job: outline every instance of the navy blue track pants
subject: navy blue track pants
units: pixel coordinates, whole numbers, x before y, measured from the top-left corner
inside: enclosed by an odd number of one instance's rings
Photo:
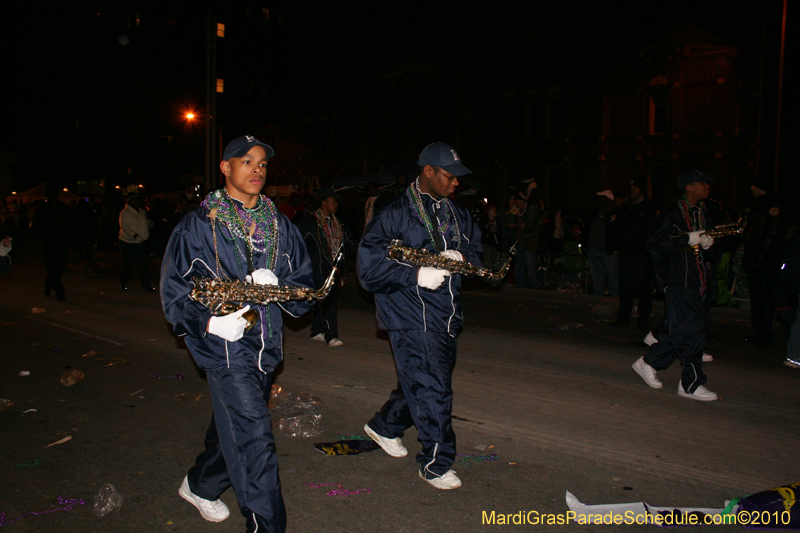
[[[701,385],[706,383],[707,379],[702,369],[702,356],[705,345],[705,325],[706,321],[704,301],[700,297],[698,289],[668,286],[665,296],[665,316],[658,337],[658,343],[651,345],[643,361],[657,370],[667,369],[678,357],[682,363],[682,380],[684,391],[692,393]]]
[[[213,416],[205,438],[205,449],[198,457],[188,476],[189,486],[193,493],[205,499],[215,501],[228,487],[233,486],[242,514],[246,517],[247,532],[282,533],[286,530],[286,512],[282,496],[268,404],[273,375],[254,370],[248,370],[224,368],[206,371],[212,402]]]
[[[425,478],[440,477],[448,471],[454,462],[456,453],[456,439],[451,420],[453,400],[452,375],[456,360],[457,340],[444,332],[406,331],[395,331],[389,333],[398,376],[398,386],[391,394],[389,399],[379,412],[370,420],[369,425],[379,435],[389,438],[402,437],[405,430],[413,424],[417,427],[419,440],[423,448],[416,457]]]

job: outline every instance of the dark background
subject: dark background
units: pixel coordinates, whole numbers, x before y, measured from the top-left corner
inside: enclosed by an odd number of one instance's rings
[[[556,84],[568,90],[589,86],[615,65],[634,59],[639,52],[679,35],[702,35],[706,42],[735,47],[742,84],[762,118],[760,167],[743,169],[740,187],[757,171],[773,173],[781,14],[780,0],[766,1],[531,3],[524,7],[503,2],[487,3],[371,4],[264,2],[84,2],[47,9],[31,3],[9,20],[4,32],[5,90],[9,91],[3,110],[2,147],[7,163],[3,195],[54,179],[74,188],[79,181],[106,180],[107,184],[145,183],[151,192],[181,189],[179,176],[204,174],[206,58],[208,13],[227,25],[225,39],[217,39],[217,77],[225,79],[225,92],[217,97],[217,135],[223,146],[232,137],[248,132],[275,146],[278,153],[269,173],[276,184],[299,184],[305,175],[319,175],[323,187],[336,177],[373,174],[401,160],[411,161],[426,143],[440,140],[456,147],[490,196],[502,197],[499,187],[527,171],[516,150],[503,150],[506,124],[496,130],[475,125],[491,123],[494,108],[510,93]],[[794,96],[797,77],[793,15],[790,5],[787,25],[780,186],[786,193],[793,189],[798,165],[791,151],[798,141]],[[404,72],[425,73],[409,91],[403,87]],[[586,191],[601,189],[597,176],[584,176]],[[190,109],[199,115],[194,122],[182,117]],[[505,182],[492,178],[505,168]]]

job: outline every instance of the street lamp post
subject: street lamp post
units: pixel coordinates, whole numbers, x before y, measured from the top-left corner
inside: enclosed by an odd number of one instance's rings
[[[216,16],[209,12],[207,18],[207,34],[206,95],[207,117],[205,124],[205,136],[206,142],[205,157],[206,161],[205,184],[206,192],[211,191],[216,184],[214,178],[217,174],[216,169],[217,165],[216,156],[216,48],[217,25]]]

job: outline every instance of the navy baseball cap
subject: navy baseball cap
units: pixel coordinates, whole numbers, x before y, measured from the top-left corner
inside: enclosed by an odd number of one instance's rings
[[[691,183],[698,182],[703,182],[709,184],[715,184],[717,179],[709,175],[707,171],[696,169],[685,171],[678,179],[677,184],[678,190],[682,190]]]
[[[323,201],[330,197],[334,198],[337,202],[342,200],[342,196],[333,190],[329,188],[321,188],[316,194],[319,201]]]
[[[251,148],[255,146],[261,146],[266,152],[267,159],[272,158],[275,154],[275,153],[272,147],[260,141],[253,136],[249,136],[245,135],[230,141],[224,150],[222,160],[226,161],[232,158],[241,157],[248,153]]]
[[[460,158],[454,149],[448,145],[440,142],[435,142],[425,147],[420,154],[417,164],[422,167],[428,165],[440,168],[455,176],[461,176],[473,173],[462,164]]]

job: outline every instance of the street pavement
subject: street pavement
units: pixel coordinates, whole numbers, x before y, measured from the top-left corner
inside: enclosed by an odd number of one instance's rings
[[[387,337],[376,330],[373,304],[353,276],[340,295],[340,347],[332,348],[309,339],[309,317],[287,321],[284,356],[277,380],[287,391],[314,395],[321,403],[321,434],[312,438],[292,437],[275,430],[290,532],[324,533],[366,531],[414,533],[461,531],[597,531],[600,525],[486,525],[484,517],[519,513],[564,514],[566,490],[585,503],[602,504],[643,501],[662,506],[719,508],[732,498],[800,481],[798,450],[800,371],[781,366],[787,336],[779,330],[773,347],[753,349],[739,340],[750,331],[747,310],[713,309],[713,363],[705,364],[709,388],[720,394],[721,402],[698,402],[678,397],[679,365],[659,373],[665,388],[653,391],[629,368],[645,351],[640,332],[607,326],[616,306],[613,299],[577,294],[473,286],[464,292],[465,321],[454,379],[454,425],[462,457],[454,467],[465,485],[454,491],[438,491],[417,477],[414,455],[420,449],[413,427],[404,438],[410,457],[395,459],[379,450],[350,456],[325,456],[312,444],[362,434],[362,427],[387,398],[396,381]],[[59,302],[42,294],[43,267],[33,255],[21,256],[10,274],[0,278],[0,332],[3,341],[0,398],[14,403],[0,410],[0,521],[4,532],[232,532],[245,530],[232,489],[221,497],[232,509],[232,517],[220,524],[209,523],[177,495],[178,486],[200,449],[211,412],[207,385],[180,339],[173,336],[161,313],[158,295],[135,288],[120,292],[113,258],[89,272],[74,265],[66,273],[67,301]],[[96,492],[110,482],[124,499],[122,508],[101,518],[91,510]],[[63,373],[73,369],[86,373],[80,384],[66,388],[59,383]],[[635,531],[654,526],[602,526],[603,531]],[[717,526],[716,531],[740,531],[742,526]],[[344,488],[345,495],[327,494]]]

